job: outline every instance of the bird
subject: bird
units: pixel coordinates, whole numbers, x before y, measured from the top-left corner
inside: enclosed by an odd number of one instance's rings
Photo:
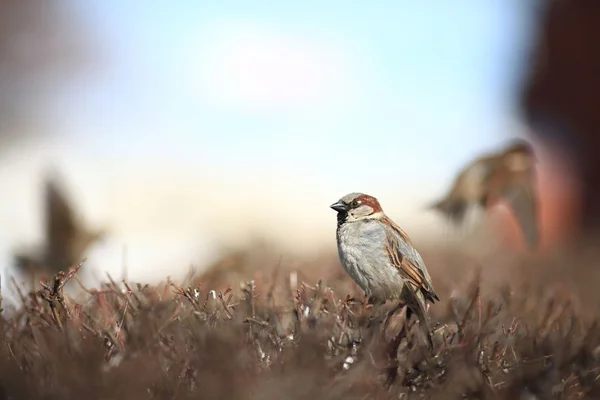
[[[48,272],[54,274],[60,271],[65,271],[82,261],[84,253],[89,246],[106,235],[106,231],[102,229],[98,230],[90,230],[84,227],[60,186],[56,175],[49,175],[44,181],[44,229],[45,241],[37,255],[30,251],[26,252],[14,252],[14,262],[16,267],[33,278],[38,272]]]
[[[456,226],[463,223],[467,210],[471,208],[489,209],[502,200],[506,202],[516,218],[527,245],[532,249],[537,247],[539,243],[538,210],[538,200],[536,192],[536,178],[535,167],[537,160],[532,145],[526,141],[519,139],[514,140],[502,151],[481,156],[471,162],[460,171],[447,195],[440,200],[434,202],[428,207],[439,212]]]
[[[400,300],[400,305],[407,305],[407,320],[413,313],[417,316],[430,348],[433,346],[427,313],[427,302],[434,303],[440,300],[434,289],[426,265],[407,234],[392,220],[384,212],[378,200],[373,196],[357,192],[353,192],[342,197],[329,207],[337,212],[337,224],[336,235],[338,254],[343,268],[348,274],[365,293],[370,303],[381,304],[388,300]]]

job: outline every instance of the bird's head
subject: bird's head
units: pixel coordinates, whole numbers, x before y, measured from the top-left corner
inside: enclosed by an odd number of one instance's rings
[[[511,153],[516,152],[514,153],[532,154],[534,153],[534,149],[531,143],[523,139],[519,138],[515,138],[510,141],[507,145],[504,150],[505,153]]]
[[[375,197],[361,193],[351,193],[342,197],[335,203],[329,207],[338,212],[338,222],[353,222],[368,219],[380,219],[384,217],[383,211],[378,201]]]
[[[533,146],[527,141],[520,139],[515,139],[506,147],[502,155],[502,159],[505,165],[511,170],[523,170],[531,168],[538,162]]]

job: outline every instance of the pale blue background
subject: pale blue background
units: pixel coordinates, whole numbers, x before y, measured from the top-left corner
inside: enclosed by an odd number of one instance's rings
[[[248,235],[247,231],[266,232],[295,245],[316,241],[333,249],[332,216],[327,206],[346,192],[358,190],[374,193],[414,236],[422,223],[417,210],[443,192],[458,169],[473,156],[502,144],[506,138],[521,134],[515,99],[533,29],[532,3],[521,0],[378,1],[363,5],[345,1],[146,1],[88,0],[76,3],[75,14],[93,38],[91,69],[59,88],[48,107],[53,110],[56,140],[32,142],[0,161],[0,184],[8,189],[0,215],[0,258],[5,269],[10,265],[10,251],[16,245],[41,239],[40,172],[51,162],[62,168],[81,211],[93,224],[110,225],[116,237],[91,260],[105,270],[119,271],[122,245],[129,245],[130,274],[137,279],[164,277],[165,271],[185,269],[200,245],[219,235],[219,239]],[[210,67],[219,36],[241,41],[245,30],[260,32],[257,39],[280,44],[276,51],[320,48],[323,65],[312,59],[315,67],[340,71],[324,77],[323,100],[299,104],[271,103],[257,108],[253,101],[221,102],[197,81],[211,82]],[[228,55],[235,65],[236,54]]]

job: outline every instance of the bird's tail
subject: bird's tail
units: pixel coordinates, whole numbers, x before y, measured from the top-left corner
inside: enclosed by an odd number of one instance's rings
[[[408,286],[410,285],[405,285],[405,291],[408,293],[404,297],[407,307],[407,315],[406,320],[408,321],[413,312],[419,320],[420,327],[427,341],[429,348],[433,351],[433,341],[431,335],[430,323],[425,304],[425,299]]]

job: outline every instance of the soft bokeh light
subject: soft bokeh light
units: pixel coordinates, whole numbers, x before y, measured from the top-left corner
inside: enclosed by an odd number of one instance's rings
[[[227,110],[257,112],[281,112],[291,108],[299,108],[311,112],[317,107],[340,106],[347,103],[343,100],[357,96],[355,88],[361,84],[353,81],[357,74],[353,70],[360,64],[342,55],[336,43],[327,43],[318,37],[306,37],[300,34],[293,35],[263,23],[259,24],[255,21],[217,20],[196,34],[200,42],[189,47],[189,63],[185,64],[184,76],[191,81],[190,89],[207,98],[217,106]]]

